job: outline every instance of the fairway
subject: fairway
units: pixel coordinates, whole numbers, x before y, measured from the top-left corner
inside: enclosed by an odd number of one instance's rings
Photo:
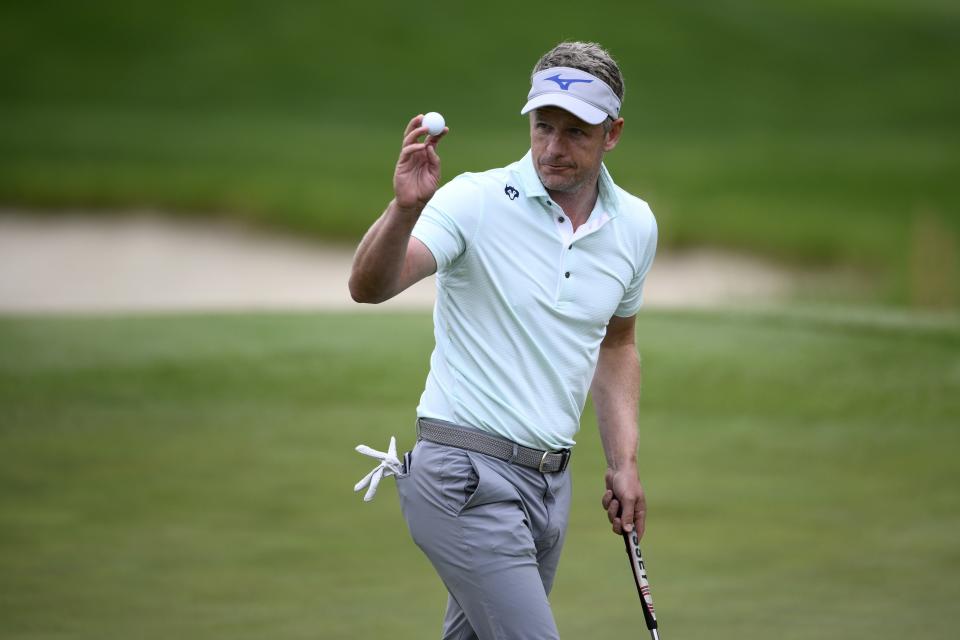
[[[444,589],[406,532],[390,478],[370,505],[350,490],[371,464],[351,448],[360,441],[380,449],[394,433],[405,450],[413,444],[413,415],[427,369],[433,329],[428,315],[266,314],[83,318],[1,318],[0,323],[0,638],[345,639],[387,637],[398,640],[438,637]],[[638,339],[644,362],[640,462],[651,509],[643,548],[665,638],[761,640],[901,638],[905,632],[931,639],[954,638],[959,583],[960,479],[960,329],[957,324],[900,316],[809,313],[653,312],[639,315]],[[588,409],[573,462],[574,502],[566,549],[552,600],[564,638],[646,637],[621,541],[609,532],[599,505],[603,464],[592,412]]]

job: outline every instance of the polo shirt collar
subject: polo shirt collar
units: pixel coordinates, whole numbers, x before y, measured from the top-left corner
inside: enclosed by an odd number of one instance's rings
[[[535,169],[532,157],[532,151],[528,150],[524,157],[518,162],[515,170],[524,193],[527,198],[550,198]],[[598,180],[599,188],[599,199],[602,207],[611,218],[617,215],[619,207],[619,200],[616,196],[615,185],[605,165],[602,164]]]

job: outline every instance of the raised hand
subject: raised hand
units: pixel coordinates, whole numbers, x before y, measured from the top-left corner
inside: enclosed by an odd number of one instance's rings
[[[418,139],[427,134],[427,127],[422,126],[423,114],[414,117],[408,124],[405,131],[401,150],[394,174],[393,184],[396,204],[402,209],[420,211],[434,194],[440,184],[440,159],[436,149],[438,142],[450,129],[446,127],[438,136],[427,136],[423,142]]]

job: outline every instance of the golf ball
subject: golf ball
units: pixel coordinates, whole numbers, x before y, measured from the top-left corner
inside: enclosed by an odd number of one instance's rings
[[[445,122],[443,116],[436,112],[430,112],[425,114],[422,121],[422,126],[427,126],[429,135],[436,136],[443,132],[445,126]]]

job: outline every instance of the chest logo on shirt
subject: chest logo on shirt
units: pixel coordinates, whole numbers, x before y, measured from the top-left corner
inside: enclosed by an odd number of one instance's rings
[[[515,200],[519,195],[519,191],[511,185],[506,185],[504,191],[507,196],[510,200]]]

